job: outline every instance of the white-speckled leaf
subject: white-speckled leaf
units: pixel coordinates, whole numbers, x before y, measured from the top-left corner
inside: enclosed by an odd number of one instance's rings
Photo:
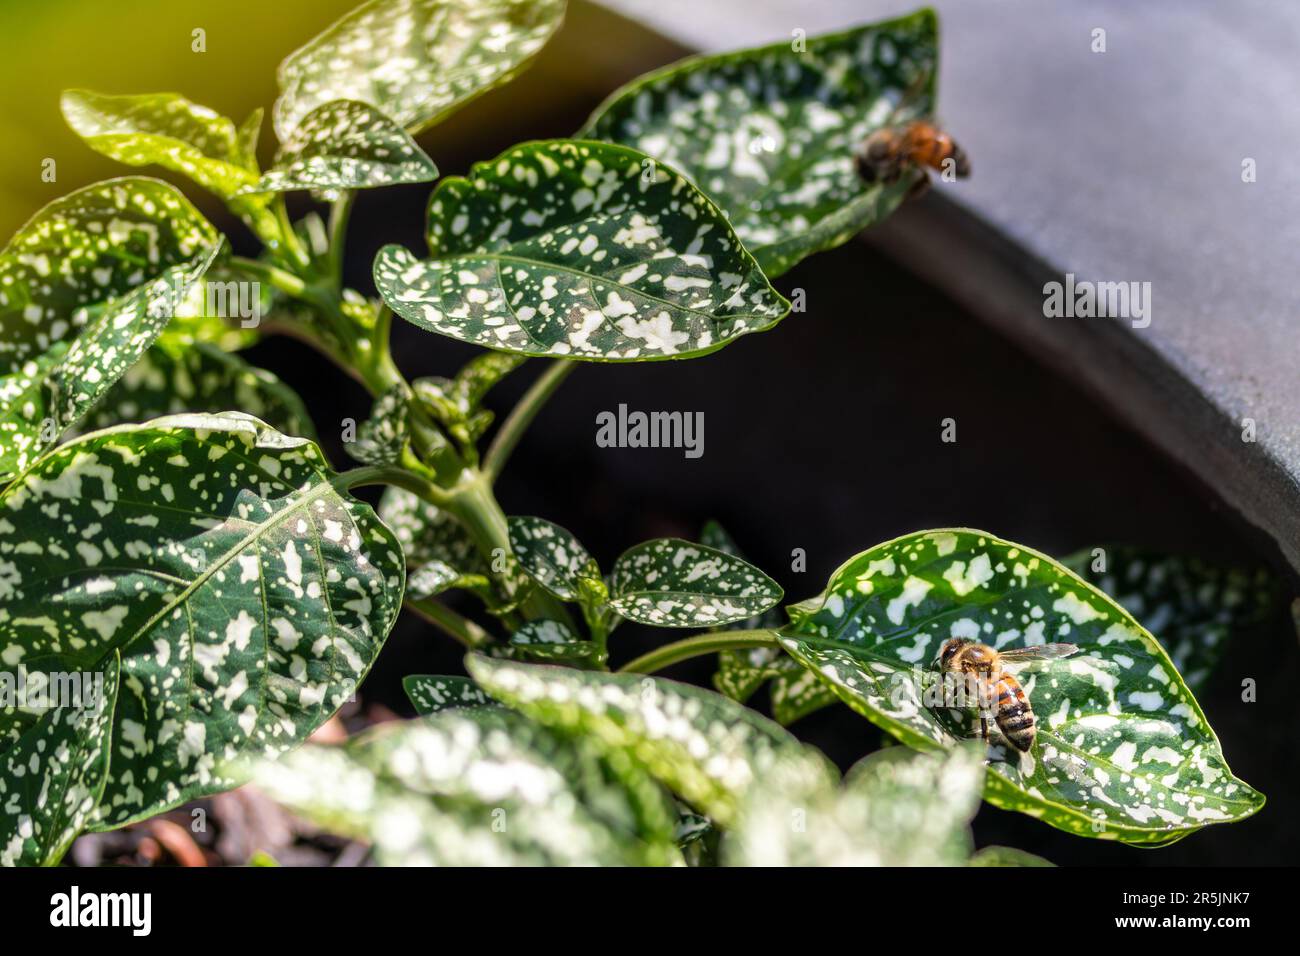
[[[777,604],[784,597],[780,586],[756,567],[735,556],[681,539],[655,539],[633,547],[617,559],[611,574],[611,606],[625,618],[644,624],[663,627],[708,627],[741,620],[763,612]]]
[[[90,434],[45,455],[0,496],[0,657],[54,670],[95,670],[120,651],[123,678],[114,721],[110,775],[95,827],[112,828],[233,785],[215,769],[221,761],[293,747],[302,742],[352,695],[378,653],[400,607],[404,574],[399,544],[370,508],[343,492],[315,444],[286,436],[243,414],[176,416]],[[24,732],[31,718],[19,713],[0,719],[0,741]]]
[[[727,213],[739,236],[770,276],[780,275],[806,256],[839,245],[864,228],[888,216],[900,204],[915,181],[915,172],[890,185],[866,185],[854,169],[853,150],[867,135],[884,126],[926,116],[934,110],[938,27],[933,10],[922,10],[907,16],[830,35],[806,38],[806,49],[795,51],[792,39],[750,50],[691,58],[640,78],[614,93],[591,117],[581,135],[632,145],[691,176]]]
[[[307,747],[256,770],[255,782],[273,797],[328,828],[371,841],[381,865],[505,866],[509,865],[670,865],[682,861],[673,839],[674,818],[662,791],[632,764],[605,757],[589,742],[557,734],[497,706],[445,711],[424,719],[387,725],[342,748]]]
[[[1249,570],[1212,563],[1198,558],[1161,554],[1130,547],[1108,547],[1100,557],[1091,548],[1062,559],[1061,563],[1112,597],[1157,637],[1193,693],[1199,693],[1220,660],[1233,633],[1255,629],[1276,605],[1279,584],[1265,568]]]
[[[820,753],[806,746],[772,722],[726,697],[693,686],[634,674],[613,674],[495,660],[473,653],[466,658],[466,667],[482,687],[508,706],[557,731],[582,736],[611,755],[623,755],[723,826],[733,819],[743,795],[779,762],[788,762],[805,782],[831,782],[837,774]]]
[[[434,566],[426,584],[446,575],[442,568],[450,570],[456,579],[466,577],[487,578],[489,568],[466,530],[449,513],[403,489],[388,487],[382,496],[378,510],[381,519],[393,532],[403,549],[409,578],[414,579],[423,568]],[[435,592],[418,595],[413,589],[412,596],[427,596]]]
[[[512,552],[523,570],[547,591],[564,601],[576,601],[580,598],[581,581],[601,582],[601,572],[595,560],[570,532],[556,524],[537,517],[513,516],[508,519],[508,531]]]
[[[184,175],[219,196],[229,198],[258,180],[258,165],[240,132],[231,120],[174,93],[113,96],[85,90],[64,91],[60,103],[66,122],[92,149],[130,166],[159,165]]]
[[[920,754],[898,746],[874,753],[851,768],[840,787],[802,787],[778,767],[745,801],[736,827],[723,838],[722,851],[726,865],[760,866],[965,866],[971,853],[970,821],[979,806],[984,767],[979,747],[969,743],[944,753]]]
[[[282,62],[277,75],[281,94],[272,112],[279,141],[287,142],[303,119],[316,108],[333,100],[356,100],[376,107],[412,133],[434,124],[480,94],[510,78],[532,59],[562,22],[565,0],[372,0],[349,13]]]
[[[1022,684],[1037,720],[1037,739],[1029,753],[1018,753],[994,731],[984,797],[997,806],[1021,811],[1075,834],[1151,845],[1173,841],[1208,824],[1244,819],[1263,806],[1263,796],[1232,775],[1201,709],[1158,642],[1114,601],[1045,555],[979,531],[952,529],[915,533],[862,552],[837,569],[823,594],[787,609],[792,621],[781,640],[788,653],[813,671],[853,708],[916,750],[943,750],[974,734],[973,715],[944,708],[936,660],[942,643],[952,637],[966,637],[1002,650],[1051,642],[1069,642],[1081,649],[1072,657],[1009,667]]]
[[[69,693],[66,699],[45,702],[53,705],[24,716],[32,721],[17,739],[0,740],[0,866],[57,864],[74,839],[88,824],[105,788],[109,766],[110,731],[118,692],[120,658],[113,653],[99,672],[53,675],[39,669],[24,674],[29,696],[38,686],[48,693]],[[17,720],[18,710],[6,704],[0,711],[0,722]],[[16,682],[16,674],[6,674]]]
[[[0,252],[0,480],[23,469],[94,404],[151,345],[194,283],[204,273],[223,245],[217,232],[176,189],[158,180],[130,177],[91,185],[49,204],[24,225]]]
[[[510,649],[513,655],[521,658],[546,662],[573,662],[591,660],[600,650],[594,642],[581,639],[569,626],[559,621],[540,619],[527,622],[514,631],[510,637]]]
[[[495,707],[499,705],[470,678],[458,676],[428,675],[410,675],[402,679],[404,691],[419,715],[426,716],[446,710],[460,708]]]
[[[398,461],[409,440],[408,412],[411,392],[403,381],[379,395],[373,402],[370,417],[358,427],[355,440],[347,444],[348,454],[358,461],[370,464],[390,464]]]
[[[285,434],[315,439],[315,430],[301,398],[276,376],[208,342],[181,343],[161,338],[119,380],[79,424],[79,431],[86,432],[120,424],[140,423],[159,417],[187,412],[221,412],[236,409],[261,420]]]
[[[790,304],[774,290],[714,204],[682,175],[634,150],[611,144],[564,140],[525,143],[471,169],[469,177],[442,179],[429,201],[429,239],[432,258],[421,262],[400,245],[382,248],[373,265],[377,289],[393,311],[419,327],[496,350],[598,361],[629,361],[692,357],[716,350],[742,334],[769,329],[787,313]]]
[[[273,166],[254,184],[244,190],[252,193],[363,188],[432,181],[439,175],[436,166],[405,130],[379,111],[364,103],[350,100],[336,100],[322,105],[305,116],[278,153]]]

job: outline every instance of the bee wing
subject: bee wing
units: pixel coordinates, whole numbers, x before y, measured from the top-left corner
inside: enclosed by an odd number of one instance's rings
[[[1067,643],[1051,643],[1007,650],[999,653],[1002,659],[1009,662],[1058,659],[1068,657],[1078,652],[1079,648],[1075,645]]]

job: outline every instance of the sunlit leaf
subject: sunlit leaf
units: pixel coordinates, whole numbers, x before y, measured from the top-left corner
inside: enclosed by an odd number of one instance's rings
[[[611,573],[611,607],[627,619],[658,627],[706,627],[740,620],[763,612],[781,600],[783,592],[779,585],[754,566],[734,556],[680,539],[656,539],[633,547],[618,558]]]
[[[404,183],[428,182],[438,177],[437,167],[406,131],[382,113],[365,103],[338,99],[324,104],[305,116],[279,151],[274,164],[256,183],[246,187],[245,192],[259,193],[301,190],[327,190],[380,187]]]
[[[427,719],[387,725],[340,749],[310,746],[257,768],[256,783],[274,798],[329,829],[372,842],[380,865],[500,866],[509,865],[665,865],[681,862],[673,840],[673,816],[661,791],[633,765],[606,757],[587,741],[556,734],[502,708],[445,711]]]
[[[976,530],[954,529],[911,534],[859,554],[835,571],[824,594],[788,608],[792,623],[781,639],[787,651],[826,682],[848,705],[913,748],[927,750],[945,749],[974,734],[973,713],[951,709],[943,692],[935,662],[942,643],[953,637],[972,638],[1000,650],[1064,641],[1080,648],[1076,656],[1013,667],[1037,719],[1037,741],[1023,754],[996,735],[990,747],[985,796],[993,805],[1024,812],[1076,834],[1147,844],[1167,843],[1209,824],[1243,819],[1262,807],[1265,798],[1231,774],[1217,740],[1197,702],[1156,640],[1116,603],[1045,555]]]
[[[510,635],[510,648],[518,656],[539,661],[575,662],[589,660],[597,653],[598,649],[594,642],[583,640],[568,626],[562,622],[551,620],[534,620],[525,623]]]
[[[482,687],[502,702],[553,730],[584,737],[606,752],[625,756],[700,810],[724,825],[733,819],[742,796],[780,760],[796,768],[800,780],[816,783],[835,779],[834,771],[819,753],[804,746],[777,725],[726,697],[689,685],[632,674],[614,674],[496,660],[472,653],[466,659],[467,668]]]
[[[492,412],[481,407],[481,402],[488,391],[506,375],[525,361],[525,357],[502,352],[485,352],[472,359],[461,368],[454,378],[431,377],[418,379],[411,383],[416,399],[424,405],[438,422],[459,442],[465,445],[473,443],[487,430],[493,419]]]
[[[429,201],[429,237],[432,259],[421,261],[401,246],[386,246],[375,258],[376,287],[394,312],[421,328],[497,350],[599,361],[636,361],[691,357],[714,351],[740,335],[770,328],[786,314],[790,306],[770,285],[712,202],[679,174],[636,151],[612,144],[554,140],[523,144],[471,169],[469,178],[442,179]]]
[[[44,206],[0,251],[0,478],[19,472],[92,407],[155,340],[192,285],[202,276],[222,246],[218,233],[177,190],[162,181],[140,178],[125,178],[94,184]]]
[[[317,107],[334,100],[358,100],[380,110],[412,132],[434,124],[486,90],[509,79],[531,60],[559,26],[565,10],[564,0],[372,0],[349,13],[281,63],[278,74],[281,93],[272,113],[280,142],[288,142],[303,119]]]
[[[745,801],[736,827],[723,838],[723,860],[729,865],[766,866],[965,866],[972,850],[968,824],[979,805],[984,767],[979,747],[968,744],[945,753],[921,754],[900,747],[873,753],[849,770],[841,787],[812,787],[789,781],[783,768],[777,767]]]
[[[53,671],[101,670],[120,652],[123,678],[113,723],[109,779],[95,820],[97,828],[120,826],[234,784],[215,769],[223,761],[295,747],[334,713],[362,681],[395,619],[403,592],[401,547],[368,506],[346,495],[315,445],[286,436],[241,413],[178,416],[92,433],[45,455],[0,496],[0,601],[0,657]],[[13,711],[0,714],[0,741],[17,739],[32,723],[32,715]]]
[[[918,175],[911,172],[892,185],[866,184],[854,169],[853,149],[876,129],[928,115],[934,110],[937,60],[937,23],[934,11],[928,10],[834,34],[782,41],[769,46],[691,58],[637,79],[613,94],[590,118],[581,135],[631,145],[687,174],[726,211],[740,237],[770,277],[779,275],[810,254],[841,244],[862,229],[888,216],[903,201]]]
[[[219,196],[229,198],[258,180],[258,167],[246,140],[231,120],[176,93],[111,96],[84,90],[69,90],[62,94],[61,107],[67,123],[92,149],[130,166],[159,165],[184,175]]]

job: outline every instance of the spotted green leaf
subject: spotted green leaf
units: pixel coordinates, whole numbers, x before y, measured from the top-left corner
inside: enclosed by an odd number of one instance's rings
[[[27,668],[20,662],[30,714],[25,719],[31,721],[18,736],[0,740],[0,866],[56,864],[78,834],[88,825],[104,791],[108,776],[110,731],[118,693],[120,661],[115,653],[105,660],[102,671],[69,674],[27,673]],[[11,722],[18,716],[18,707],[5,704],[0,714],[0,722]],[[0,682],[7,695],[15,693],[16,677],[6,672]],[[39,686],[49,696],[38,702],[30,699],[31,692]],[[46,680],[38,686],[38,675]]]
[[[426,716],[450,709],[489,706],[496,707],[497,703],[472,680],[466,677],[433,675],[409,675],[402,680],[404,691],[419,715]]]
[[[976,852],[971,858],[968,865],[978,867],[1051,867],[1055,865],[1044,858],[1015,848],[1000,846],[990,846]]]
[[[465,659],[469,672],[488,693],[534,720],[559,732],[582,736],[607,753],[631,760],[687,801],[724,826],[734,818],[742,796],[778,762],[789,762],[801,779],[814,782],[834,780],[835,772],[817,751],[805,747],[777,725],[726,697],[689,685],[632,674],[614,674],[496,660],[472,653]]]
[[[743,804],[739,822],[723,839],[723,860],[730,866],[965,866],[971,853],[969,822],[978,808],[984,768],[980,748],[969,744],[942,753],[922,754],[895,747],[872,754],[851,768],[841,786],[809,786],[797,779],[792,784],[781,766],[768,775]]]
[[[0,496],[0,658],[50,670],[101,670],[116,653],[122,658],[122,688],[114,715],[110,774],[94,825],[113,828],[232,785],[216,768],[220,761],[296,747],[337,710],[364,677],[397,616],[404,578],[400,546],[367,505],[348,497],[315,444],[279,433],[241,413],[177,416],[91,433],[44,456]],[[0,740],[16,740],[32,723],[29,714],[12,713],[0,716]]]
[[[255,134],[256,126],[242,133],[231,120],[174,93],[115,96],[83,90],[64,91],[60,103],[66,122],[92,149],[130,166],[158,165],[184,175],[220,197],[229,198],[258,181],[258,168],[247,137]]]
[[[301,398],[279,378],[208,342],[181,343],[161,338],[118,381],[79,424],[83,432],[129,423],[141,423],[156,418],[184,412],[218,412],[235,409],[257,418],[286,434],[314,439],[315,430]]]
[[[671,538],[652,540],[633,547],[617,559],[611,574],[611,606],[625,618],[644,624],[663,627],[708,627],[741,620],[765,611],[781,600],[783,592],[779,585],[754,566],[732,555],[684,540]]]
[[[565,0],[372,0],[349,13],[282,62],[277,75],[281,92],[272,113],[279,141],[288,142],[299,125],[315,108],[334,100],[356,100],[376,107],[412,133],[431,126],[480,94],[512,77],[531,60],[562,22]]]
[[[243,191],[254,193],[281,192],[297,190],[331,190],[380,187],[389,185],[432,181],[438,177],[437,168],[406,131],[382,113],[365,103],[339,99],[322,105],[305,116],[278,152],[274,165],[256,182]]]
[[[381,519],[393,532],[403,549],[409,577],[413,579],[424,567],[435,567],[426,584],[446,575],[442,567],[451,573],[453,581],[464,576],[487,577],[489,569],[468,533],[449,513],[405,490],[390,486],[383,494],[378,509]],[[427,596],[437,591],[428,591],[418,596]]]
[[[508,520],[508,530],[512,553],[523,569],[547,591],[564,601],[578,601],[583,580],[600,582],[602,573],[594,559],[569,531],[553,523],[537,517],[512,516]]]
[[[606,757],[590,742],[557,734],[499,707],[447,710],[426,719],[386,726],[342,748],[308,747],[257,768],[254,780],[269,795],[327,828],[372,842],[377,861],[384,865],[498,866],[508,865],[668,865],[682,861],[673,839],[674,817],[663,794],[647,776],[630,763]]]
[[[717,55],[694,57],[636,79],[610,96],[595,112],[580,135],[631,145],[687,174],[726,211],[737,233],[770,277],[779,275],[810,254],[839,245],[867,226],[885,218],[903,201],[918,175],[913,172],[892,185],[866,185],[854,169],[853,150],[870,133],[885,126],[929,115],[934,109],[937,60],[937,20],[928,8],[900,18],[830,34]]]
[[[409,440],[409,426],[407,417],[411,392],[403,381],[384,392],[376,398],[372,406],[370,417],[358,427],[355,441],[347,443],[348,453],[356,460],[371,464],[390,464],[398,461]]]
[[[471,169],[469,178],[442,179],[429,200],[429,240],[432,258],[421,262],[400,246],[386,246],[375,258],[376,287],[392,310],[421,328],[497,350],[599,361],[636,361],[692,357],[714,351],[740,335],[770,328],[786,314],[790,304],[773,289],[714,203],[678,173],[625,146],[554,139],[523,144]]]
[[[1158,638],[1191,691],[1199,693],[1220,660],[1232,634],[1259,626],[1276,604],[1278,595],[1277,581],[1263,568],[1248,569],[1231,567],[1196,558],[1162,554],[1129,547],[1084,550],[1061,560],[1064,565],[1113,598]]]
[[[177,190],[161,181],[131,177],[91,185],[49,204],[24,225],[0,252],[0,481],[24,468],[94,404],[151,345],[192,284],[203,274],[222,246],[218,233]]]
[[[952,636],[974,639],[1000,650],[1064,641],[1080,648],[1074,657],[1012,666],[1037,717],[1037,740],[1027,754],[1015,751],[997,734],[991,745],[984,797],[998,807],[1019,810],[1072,833],[1147,845],[1171,842],[1208,824],[1240,820],[1261,808],[1264,797],[1233,776],[1204,714],[1158,642],[1118,604],[1047,556],[976,530],[954,529],[911,534],[860,553],[836,570],[824,594],[788,608],[791,623],[781,640],[786,650],[823,680],[854,709],[913,748],[927,751],[948,748],[974,733],[971,713],[946,707],[935,663],[941,644]]]
[[[593,642],[580,639],[569,626],[559,621],[540,619],[527,622],[514,631],[510,638],[510,647],[516,656],[541,661],[575,662],[589,660],[599,653],[599,647]]]

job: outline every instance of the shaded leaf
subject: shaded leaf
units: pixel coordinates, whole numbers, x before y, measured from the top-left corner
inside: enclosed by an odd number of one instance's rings
[[[405,693],[419,715],[425,716],[455,708],[496,707],[500,705],[468,677],[432,675],[409,675],[402,680]]]
[[[68,700],[54,701],[37,716],[25,715],[30,722],[16,739],[0,740],[0,866],[56,864],[79,833],[88,825],[104,791],[109,767],[110,732],[118,693],[120,661],[116,653],[105,660],[102,672],[47,676],[51,682],[64,678],[76,680],[76,690]],[[18,708],[6,704],[0,715],[0,724],[14,720]],[[28,690],[35,686],[34,675],[28,675]],[[46,685],[47,691],[56,691],[60,685]]]
[[[1030,752],[1018,753],[996,737],[990,749],[984,797],[998,807],[1023,811],[1068,832],[1146,844],[1168,843],[1211,823],[1240,820],[1261,808],[1264,797],[1232,775],[1200,707],[1155,639],[1112,600],[1043,554],[978,531],[955,529],[910,534],[855,556],[837,570],[822,595],[788,608],[791,620],[780,641],[789,653],[824,680],[853,709],[919,751],[947,748],[974,734],[973,713],[947,708],[935,661],[942,643],[953,636],[974,639],[1001,650],[1049,642],[1069,642],[1081,649],[1076,656],[1014,668],[1037,718],[1037,740]]]
[[[408,414],[410,393],[405,383],[399,383],[378,396],[372,406],[370,417],[358,427],[355,441],[347,443],[348,454],[358,461],[370,464],[390,464],[398,461],[409,440]]]
[[[279,141],[288,142],[303,119],[317,107],[335,100],[358,100],[378,109],[412,132],[430,126],[486,90],[509,79],[537,53],[561,23],[565,7],[563,0],[372,0],[349,13],[283,61],[277,74],[281,93],[272,113]]]
[[[218,412],[235,409],[257,418],[286,434],[315,439],[315,430],[301,398],[276,376],[206,342],[193,342],[187,345],[160,338],[118,381],[81,422],[81,431],[91,431],[119,424],[136,423],[183,412]]]
[[[182,174],[220,197],[229,198],[258,180],[258,168],[246,132],[242,134],[229,119],[174,93],[113,96],[82,90],[69,90],[62,94],[60,105],[68,125],[94,150],[130,166],[158,165]],[[260,124],[260,111],[249,120]]]
[[[496,660],[470,653],[465,666],[482,687],[499,700],[536,721],[559,732],[580,736],[611,755],[623,755],[723,826],[734,818],[740,799],[779,761],[788,762],[804,780],[829,781],[835,778],[834,770],[817,751],[807,748],[773,722],[720,695],[688,685],[632,674],[612,674]]]
[[[414,577],[420,569],[432,564],[438,564],[450,569],[457,576],[488,576],[489,568],[466,530],[449,513],[405,490],[389,486],[382,495],[378,510],[381,519],[393,532],[404,552],[409,575]]]
[[[971,857],[968,865],[976,867],[1051,867],[1055,865],[1044,858],[1012,847],[992,846],[980,850]]]
[[[1199,692],[1219,662],[1228,639],[1236,632],[1259,626],[1277,603],[1278,583],[1267,570],[1228,567],[1192,557],[1168,555],[1130,547],[1104,548],[1104,562],[1098,562],[1091,548],[1062,559],[1061,563],[1114,599],[1156,636],[1193,693]]]
[[[629,361],[692,357],[714,351],[740,335],[770,328],[786,314],[790,305],[772,288],[713,203],[682,176],[636,151],[610,144],[553,139],[516,146],[490,162],[474,165],[468,179],[453,177],[440,181],[429,203],[430,260],[420,261],[399,245],[382,248],[374,263],[375,284],[391,310],[421,328],[500,351],[602,361]]]
[[[122,825],[235,784],[215,769],[220,762],[296,747],[335,712],[363,679],[396,618],[404,579],[400,546],[367,505],[345,495],[314,444],[276,432],[244,414],[176,416],[89,434],[44,456],[0,496],[0,595],[6,610],[0,623],[0,655],[54,671],[100,670],[120,652],[123,684],[114,717],[109,780],[95,820],[97,829]],[[0,740],[16,740],[31,723],[30,714],[0,714]]]
[[[673,817],[661,791],[632,765],[605,757],[586,741],[556,734],[501,708],[445,711],[425,719],[386,726],[342,748],[307,747],[258,768],[256,782],[276,799],[330,829],[373,842],[378,862],[384,865],[665,865],[681,861],[673,841]]]
[[[780,766],[770,773],[745,802],[737,826],[723,838],[722,853],[728,866],[964,866],[971,853],[969,822],[978,808],[984,768],[980,748],[968,743],[945,753],[921,754],[897,747],[871,754],[850,769],[841,787],[809,786],[796,775],[793,784]]]
[[[304,117],[281,148],[272,167],[255,183],[245,188],[244,192],[261,193],[300,190],[329,190],[379,187],[397,184],[433,181],[439,175],[435,164],[405,131],[381,112],[364,103],[347,100],[337,100],[323,104]]]
[[[597,645],[593,641],[582,640],[563,622],[548,620],[533,620],[525,623],[511,634],[510,645],[516,655],[541,661],[577,662],[592,659],[598,652]]]
[[[655,539],[630,548],[616,561],[611,574],[611,606],[625,618],[644,624],[663,627],[707,627],[744,619],[774,606],[784,596],[781,587],[757,568],[734,556],[680,539]]]
[[[431,377],[414,380],[411,385],[415,396],[461,445],[471,445],[487,430],[493,419],[492,412],[480,407],[484,396],[496,383],[526,360],[524,356],[488,351],[477,356],[464,365],[454,378]]]
[[[511,550],[522,569],[547,591],[564,601],[578,601],[583,580],[601,582],[601,572],[594,559],[569,531],[553,523],[537,517],[512,516],[507,520]]]
[[[789,41],[718,55],[694,57],[639,78],[614,93],[590,118],[581,135],[631,145],[687,174],[726,211],[737,233],[770,277],[780,275],[808,255],[841,244],[866,227],[887,217],[904,199],[917,178],[915,172],[890,185],[864,183],[855,170],[853,150],[869,134],[886,126],[930,115],[934,107],[937,58],[937,20],[928,8],[898,19],[806,39],[806,50]]]

